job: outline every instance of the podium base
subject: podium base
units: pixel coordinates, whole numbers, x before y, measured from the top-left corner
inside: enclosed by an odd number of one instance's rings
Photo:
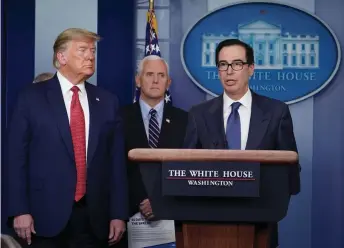
[[[176,232],[176,244],[177,248],[249,248],[270,248],[270,240],[271,226],[267,224],[249,225],[251,224],[235,224],[193,223],[184,223],[182,226],[182,232]]]

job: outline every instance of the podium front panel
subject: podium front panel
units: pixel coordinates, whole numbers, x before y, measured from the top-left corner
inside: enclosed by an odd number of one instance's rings
[[[149,196],[154,214],[157,219],[167,219],[183,221],[201,221],[224,222],[245,222],[249,223],[256,222],[277,222],[284,218],[287,212],[290,198],[288,166],[293,165],[266,165],[262,164],[260,167],[260,182],[259,197],[228,197],[168,196],[163,196],[162,191],[162,163],[141,163],[140,168],[144,183]],[[208,163],[209,169],[214,163]],[[183,162],[172,162],[175,163],[185,163]]]

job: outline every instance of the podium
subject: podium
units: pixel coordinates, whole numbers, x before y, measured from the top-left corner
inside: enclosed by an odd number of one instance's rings
[[[143,179],[156,219],[170,219],[182,224],[182,232],[176,234],[177,247],[192,248],[270,248],[271,225],[281,220],[286,216],[290,199],[289,178],[290,166],[298,166],[298,153],[291,151],[235,150],[176,149],[132,149],[128,155],[130,159],[138,162]],[[184,173],[192,168],[206,168],[212,171],[220,171],[227,167],[234,171],[238,171],[243,168],[251,168],[258,176],[249,180],[257,182],[243,182],[237,177],[232,180],[238,180],[234,186],[226,188],[206,185],[202,188],[187,185],[191,178]],[[169,178],[165,171],[177,171],[171,168],[178,168],[178,175],[183,177]],[[217,178],[204,177],[206,182],[213,182],[226,179],[218,177],[218,173],[212,172]],[[233,195],[218,195],[226,193]],[[179,179],[169,181],[166,179]]]

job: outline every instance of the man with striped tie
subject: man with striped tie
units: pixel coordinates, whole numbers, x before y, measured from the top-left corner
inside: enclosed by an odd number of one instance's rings
[[[140,99],[135,103],[127,106],[123,109],[126,151],[136,148],[182,148],[187,122],[187,112],[165,103],[165,93],[171,82],[168,71],[168,64],[161,57],[154,55],[148,55],[140,62],[136,79],[136,85],[140,90]],[[131,216],[140,211],[146,219],[152,219],[154,216],[154,210],[152,210],[145,187],[143,183],[138,165],[128,160],[129,192],[130,212]]]

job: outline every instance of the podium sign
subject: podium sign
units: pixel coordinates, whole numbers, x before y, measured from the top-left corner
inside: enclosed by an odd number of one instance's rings
[[[162,164],[162,192],[163,196],[190,196],[223,197],[259,197],[260,181],[260,163],[230,162],[167,162]]]

